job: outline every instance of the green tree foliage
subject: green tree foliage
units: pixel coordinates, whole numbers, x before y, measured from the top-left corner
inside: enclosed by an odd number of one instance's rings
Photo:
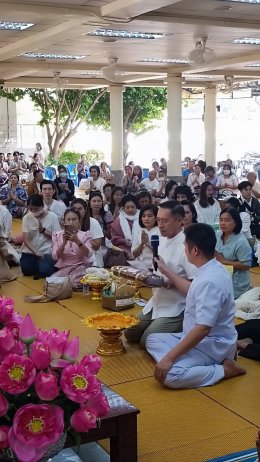
[[[167,89],[160,87],[151,88],[145,87],[126,87],[123,96],[123,144],[124,166],[129,152],[128,135],[131,134],[139,135],[153,129],[156,125],[156,120],[161,119],[167,106]],[[94,111],[90,113],[88,122],[92,125],[101,126],[105,129],[109,129],[110,111],[110,107],[109,94],[106,94],[102,100],[102,104]]]

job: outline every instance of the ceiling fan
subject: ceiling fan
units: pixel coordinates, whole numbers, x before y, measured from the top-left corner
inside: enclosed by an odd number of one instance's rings
[[[216,55],[213,49],[206,46],[208,38],[209,37],[205,36],[200,38],[196,38],[195,44],[195,48],[189,53],[189,59],[190,61],[195,63],[196,64],[203,64],[211,62],[215,57]]]
[[[109,65],[102,68],[101,71],[102,77],[110,82],[115,83],[120,83],[125,80],[123,79],[126,77],[126,73],[120,70],[117,65],[118,59],[117,57],[113,57],[109,58]]]
[[[224,82],[225,80],[224,86],[220,86],[219,89],[222,93],[227,93],[227,94],[240,89],[241,88],[240,83],[235,83],[234,81],[234,77],[232,76],[224,76]]]

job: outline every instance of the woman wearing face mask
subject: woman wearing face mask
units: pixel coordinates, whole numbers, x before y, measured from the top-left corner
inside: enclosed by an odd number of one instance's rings
[[[85,232],[80,230],[80,213],[74,209],[66,209],[64,216],[64,222],[65,230],[59,231],[52,234],[52,258],[56,261],[55,266],[58,270],[56,275],[62,277],[69,276],[74,290],[81,289],[82,286],[80,280],[85,274],[88,267],[92,265],[91,256],[92,258],[93,252],[91,242],[91,236],[89,231]]]
[[[111,226],[111,242],[116,246],[129,253],[130,258],[134,228],[139,227],[139,210],[137,210],[137,204],[136,197],[131,194],[126,194],[122,199],[121,204],[121,209],[118,217],[114,221]]]
[[[154,205],[147,205],[141,209],[139,217],[139,228],[135,227],[133,230],[132,251],[135,260],[139,261],[148,269],[153,268],[153,251],[151,245],[151,236],[155,235],[160,237],[160,232],[157,223],[156,218],[157,220],[158,207]]]
[[[213,187],[209,181],[205,181],[201,186],[200,191],[200,195],[199,200],[195,202],[195,206],[197,211],[198,218],[198,222],[207,224],[212,225],[219,222],[219,218],[221,210],[220,206],[217,200],[213,198],[214,191]]]
[[[46,277],[51,275],[55,271],[53,258],[52,257],[52,233],[61,230],[58,218],[54,213],[48,211],[44,208],[44,204],[42,196],[38,194],[33,194],[28,200],[28,212],[23,218],[22,226],[23,238],[23,244],[21,250],[21,258],[20,262],[22,271],[25,276],[34,276],[36,280],[41,277]]]
[[[58,199],[63,201],[68,208],[69,204],[69,203],[73,200],[75,191],[75,187],[74,183],[70,178],[69,180],[68,175],[66,167],[62,165],[58,165],[58,170],[59,176],[54,180],[58,193]]]
[[[236,195],[238,192],[238,180],[236,176],[232,174],[231,168],[230,165],[226,164],[223,167],[223,174],[219,175],[216,185],[216,189],[218,189],[219,193],[218,197],[220,198],[225,197],[232,195]]]

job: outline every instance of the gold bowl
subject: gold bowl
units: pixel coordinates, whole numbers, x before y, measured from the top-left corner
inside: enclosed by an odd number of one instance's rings
[[[140,321],[135,316],[127,315],[120,313],[115,312],[109,313],[105,312],[105,313],[98,314],[85,318],[82,322],[88,327],[95,328],[100,331],[101,339],[97,349],[97,353],[103,355],[119,355],[125,353],[125,349],[122,342],[121,338],[122,332],[125,328],[131,327],[137,325]]]
[[[102,290],[105,286],[109,284],[110,280],[111,279],[105,279],[103,280],[99,279],[94,279],[83,277],[80,281],[81,283],[89,286],[90,294],[90,299],[93,300],[101,300],[102,296]]]

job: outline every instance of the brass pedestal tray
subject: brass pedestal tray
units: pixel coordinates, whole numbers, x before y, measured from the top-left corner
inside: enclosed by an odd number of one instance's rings
[[[91,300],[101,300],[102,296],[102,290],[108,283],[108,281],[90,281],[92,282],[88,282],[90,297]]]
[[[108,313],[104,313],[98,314],[85,318],[82,322],[88,327],[95,328],[100,331],[101,339],[97,349],[97,353],[101,355],[105,355],[109,356],[118,355],[125,353],[125,349],[122,342],[121,338],[122,332],[125,328],[131,327],[136,325],[140,322],[135,316],[127,315],[118,312]]]

